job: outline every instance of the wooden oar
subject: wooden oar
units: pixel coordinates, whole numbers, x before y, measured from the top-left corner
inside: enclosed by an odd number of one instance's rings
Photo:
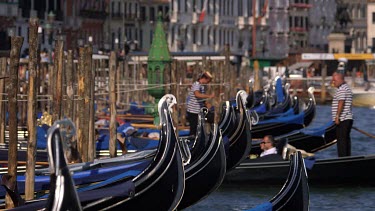
[[[375,135],[373,135],[356,127],[353,126],[352,128],[365,135],[371,138],[375,138]]]

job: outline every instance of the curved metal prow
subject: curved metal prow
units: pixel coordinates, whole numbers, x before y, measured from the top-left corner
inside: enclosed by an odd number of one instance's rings
[[[172,114],[173,109],[172,108],[176,103],[177,105],[177,101],[175,96],[171,94],[165,94],[160,100],[158,104],[158,110],[159,116],[163,117],[163,113],[162,109],[163,107],[162,105],[163,103],[167,103],[168,109]],[[164,122],[162,117],[160,120],[160,124],[165,123],[165,119]]]
[[[191,157],[191,153],[187,142],[189,141],[186,139],[179,139],[179,144],[182,157],[182,158],[184,165],[186,165],[190,163]]]
[[[53,155],[51,153],[53,152],[52,145],[53,147],[52,142],[53,138],[59,138],[61,142],[65,149],[69,148],[71,143],[72,143],[72,139],[75,135],[76,133],[76,129],[74,123],[69,119],[61,119],[63,120],[59,120],[55,121],[53,125],[48,129],[47,142],[47,146],[49,157],[52,158]],[[55,173],[54,170],[60,166],[53,166],[55,165],[51,159],[50,160],[49,158],[49,162],[50,174]],[[60,135],[55,137],[53,136],[57,133],[54,132],[58,130],[59,134]],[[69,140],[71,141],[66,141]]]
[[[316,102],[314,94],[315,88],[313,87],[309,87],[308,91],[309,97],[313,102],[316,106]]]

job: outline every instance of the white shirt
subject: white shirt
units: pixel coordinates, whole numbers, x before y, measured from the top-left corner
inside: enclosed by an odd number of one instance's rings
[[[260,155],[260,157],[261,157],[272,154],[277,154],[277,150],[276,147],[272,147],[274,148],[271,148],[262,152]]]

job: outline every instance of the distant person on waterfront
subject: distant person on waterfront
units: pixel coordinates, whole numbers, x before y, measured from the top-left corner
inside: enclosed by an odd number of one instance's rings
[[[264,140],[260,143],[260,147],[263,151],[260,155],[260,157],[263,157],[267,155],[277,154],[277,150],[275,144],[274,139],[272,135],[267,135],[262,139]]]
[[[186,78],[193,78],[193,68],[190,64],[187,68],[186,74]]]
[[[209,98],[213,98],[215,94],[206,94],[206,90],[204,85],[210,83],[213,77],[212,76],[208,71],[207,71],[202,74],[201,75],[198,80],[193,83],[188,96],[187,109],[187,119],[189,122],[190,127],[190,131],[189,135],[191,136],[195,136],[196,134],[197,127],[198,123],[198,115],[200,111],[200,110],[205,104],[205,100]]]
[[[353,123],[352,100],[352,92],[349,86],[344,79],[344,73],[335,72],[332,77],[332,82],[333,86],[337,88],[337,90],[333,98],[332,103],[332,118],[336,125],[337,148],[339,157],[347,156],[351,156],[351,141],[350,134]]]

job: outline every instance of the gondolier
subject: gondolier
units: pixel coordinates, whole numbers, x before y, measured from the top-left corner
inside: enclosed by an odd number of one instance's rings
[[[338,157],[348,156],[352,155],[351,154],[351,144],[350,133],[353,123],[352,100],[352,92],[350,88],[344,79],[344,74],[340,72],[335,72],[332,77],[332,81],[333,85],[337,88],[337,90],[333,98],[332,105],[332,119],[335,123],[337,125],[336,129],[337,143]]]
[[[196,130],[198,122],[198,114],[200,110],[204,105],[205,100],[208,98],[213,98],[215,94],[206,94],[206,92],[204,84],[206,84],[210,83],[213,77],[212,76],[208,71],[206,71],[200,76],[198,80],[193,83],[190,91],[188,96],[187,111],[187,120],[189,121],[190,129],[190,136],[195,136],[196,134]]]

